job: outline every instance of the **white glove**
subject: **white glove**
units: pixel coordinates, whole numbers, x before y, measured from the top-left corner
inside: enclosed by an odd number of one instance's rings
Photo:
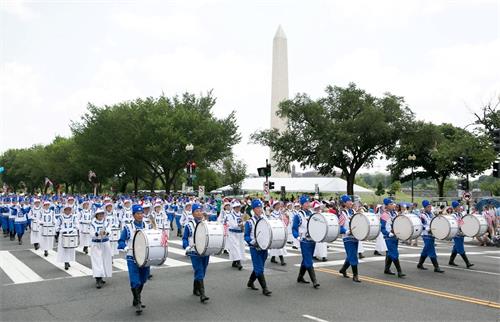
[[[192,250],[192,246],[188,246],[185,250],[186,255],[188,255]]]
[[[351,234],[350,230],[347,230],[345,234],[346,235],[350,235]]]
[[[395,235],[392,233],[393,232],[389,233],[389,235],[387,236],[392,237]]]

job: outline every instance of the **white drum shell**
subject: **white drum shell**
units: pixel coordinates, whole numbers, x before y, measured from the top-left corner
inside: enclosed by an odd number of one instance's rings
[[[133,250],[133,256],[135,260],[139,267],[152,266],[161,266],[166,260],[168,252],[167,247],[161,245],[162,235],[162,230],[148,229],[150,230],[137,230],[134,236],[133,243],[132,242]]]
[[[39,232],[40,227],[38,222],[34,221],[32,221],[31,224],[31,230],[34,232]]]
[[[218,222],[200,221],[195,228],[194,237],[195,251],[201,256],[205,256],[219,254],[223,251],[225,246],[224,227],[221,223]]]
[[[286,243],[288,235],[287,229],[282,221],[278,219],[262,219],[257,222],[255,229],[255,239],[259,248],[264,250],[271,249],[280,249],[284,247]]]
[[[42,226],[42,236],[50,237],[51,236],[55,236],[55,226],[51,225],[49,226]]]
[[[442,215],[433,218],[430,224],[430,228],[433,236],[441,240],[449,240],[456,236],[459,232],[459,228],[457,220],[453,217],[448,215]]]
[[[379,217],[375,214],[371,213],[357,213],[353,215],[350,221],[350,229],[351,233],[356,239],[360,241],[369,240],[373,240],[377,237],[380,232],[380,221]]]
[[[418,216],[414,215],[398,215],[393,221],[392,226],[394,233],[398,239],[405,241],[410,239],[414,239],[419,237],[422,233],[423,227],[421,220]]]
[[[63,248],[75,248],[79,246],[79,238],[78,234],[74,233],[76,234],[62,234],[62,244]]]
[[[86,224],[81,224],[81,233],[84,234],[90,234],[91,230],[91,228],[90,224],[84,223]]]
[[[340,228],[337,215],[329,213],[319,213],[314,214],[309,218],[307,227],[309,235],[313,241],[318,242],[331,242],[337,239],[339,234]]]
[[[477,237],[485,234],[488,228],[488,224],[486,220],[483,216],[474,214],[470,214],[462,217],[463,223],[461,227],[461,230],[465,236],[472,237]]]
[[[119,240],[121,231],[119,228],[112,228],[109,236],[109,240],[112,242],[117,242]]]

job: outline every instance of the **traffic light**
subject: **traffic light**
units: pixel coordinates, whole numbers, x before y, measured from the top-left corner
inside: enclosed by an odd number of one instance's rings
[[[272,165],[268,164],[266,166],[266,176],[270,177],[271,175],[271,166]]]
[[[495,161],[493,164],[493,177],[498,178],[500,178],[500,161]]]
[[[267,164],[266,167],[260,167],[257,169],[259,177],[270,177],[271,175],[271,165],[269,164]]]
[[[281,186],[281,197],[282,201],[284,201],[286,197],[286,188],[285,186]]]
[[[269,182],[269,189],[270,191],[274,189],[275,185],[275,183],[273,182]]]
[[[500,128],[497,128],[493,130],[494,144],[494,150],[498,153],[500,153]]]

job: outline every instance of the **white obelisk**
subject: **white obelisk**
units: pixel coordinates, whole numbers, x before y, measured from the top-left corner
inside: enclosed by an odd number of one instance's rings
[[[286,130],[286,119],[280,117],[276,115],[280,103],[284,100],[288,99],[288,67],[287,44],[287,38],[280,24],[273,39],[272,75],[271,106],[271,128],[275,128],[281,131]],[[272,166],[272,177],[290,177],[290,174],[276,171],[272,150],[270,153],[270,162]]]

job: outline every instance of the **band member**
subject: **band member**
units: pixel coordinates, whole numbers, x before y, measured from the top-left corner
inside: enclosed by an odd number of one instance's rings
[[[80,235],[80,245],[83,246],[83,250],[85,254],[88,254],[88,248],[91,244],[91,238],[92,240],[91,231],[91,227],[90,227],[92,219],[92,212],[90,208],[90,204],[88,200],[84,200],[81,205],[83,207],[79,211],[79,217],[78,219],[80,227],[79,233]]]
[[[54,211],[50,207],[51,203],[47,200],[43,202],[43,210],[40,219],[40,231],[45,227],[51,227],[49,226],[55,227],[56,222],[55,217]],[[54,241],[54,236],[46,236],[42,234],[40,242],[40,247],[44,252],[44,256],[47,257],[48,255],[48,251],[53,249]]]
[[[314,260],[320,260],[320,257],[323,262],[327,261],[327,253],[328,255],[327,247],[327,243],[323,242],[320,242],[316,243],[313,255]],[[313,201],[311,207],[313,215],[315,213],[321,213],[321,203],[317,201]]]
[[[255,280],[258,280],[263,290],[263,294],[266,296],[270,296],[272,292],[268,289],[264,274],[264,270],[265,262],[268,256],[268,251],[260,249],[256,243],[254,231],[256,225],[259,220],[263,219],[264,213],[262,201],[255,199],[250,203],[254,214],[250,220],[246,221],[245,226],[245,231],[244,236],[245,240],[249,246],[250,250],[253,267],[253,270],[246,286],[253,290],[259,290],[254,284]]]
[[[125,199],[123,203],[123,207],[121,211],[120,218],[121,227],[123,228],[126,225],[132,222],[133,218],[132,213],[132,208],[131,210],[132,205],[132,201],[129,199]]]
[[[126,252],[127,265],[129,278],[131,287],[131,291],[133,295],[133,300],[132,304],[136,310],[136,314],[141,314],[143,308],[145,308],[141,301],[141,294],[150,272],[150,266],[140,267],[138,266],[134,259],[132,245],[127,246],[137,230],[141,230],[149,228],[143,220],[144,212],[143,207],[139,205],[132,205],[132,212],[134,220],[131,224],[125,226],[121,232],[120,238],[118,242],[118,249]]]
[[[110,201],[104,205],[105,215],[105,220],[106,220],[109,227],[110,231],[115,231],[116,237],[120,230],[120,223],[117,212],[113,210],[113,205]],[[119,254],[118,247],[118,242],[117,242],[115,237],[115,239],[111,239],[110,243],[111,247],[112,254],[113,256]]]
[[[380,232],[377,236],[375,246],[374,255],[379,256],[385,256],[381,253],[387,251],[387,246],[384,237],[385,236],[381,233]],[[382,207],[377,207],[373,212],[380,218],[380,212],[382,211]]]
[[[177,229],[177,237],[182,237],[182,226],[180,221],[183,211],[182,212],[182,207],[180,206],[180,202],[174,201],[172,207],[174,211],[175,216],[175,220]]]
[[[341,198],[341,203],[342,209],[339,216],[340,233],[343,235],[343,240],[344,246],[346,253],[346,258],[344,264],[339,272],[348,279],[347,270],[351,265],[353,274],[353,281],[359,283],[361,282],[358,277],[358,258],[357,254],[358,248],[358,241],[355,237],[351,235],[349,224],[352,216],[354,215],[354,211],[352,209],[353,203],[351,198],[347,195],[343,195]]]
[[[445,272],[440,269],[437,259],[435,248],[435,238],[432,234],[430,227],[430,223],[433,217],[432,210],[432,204],[427,200],[423,200],[422,205],[424,207],[424,211],[420,216],[423,226],[422,237],[424,242],[424,246],[422,250],[419,262],[417,268],[424,270],[428,270],[423,265],[427,257],[429,257],[434,267],[434,272],[443,273]]]
[[[454,243],[452,251],[449,262],[449,266],[458,266],[454,261],[458,253],[465,262],[467,269],[475,265],[470,263],[466,255],[464,247],[464,237],[461,231],[453,238],[453,243]],[[457,200],[452,202],[452,207],[454,211],[452,215],[457,221],[460,227],[463,224],[461,208],[460,204]]]
[[[168,222],[170,223],[170,230],[173,231],[173,224],[175,220],[175,213],[172,207],[172,202],[171,204],[170,200],[165,202],[164,208],[167,215]]]
[[[228,214],[224,216],[227,221],[228,231],[228,242],[227,244],[229,252],[229,257],[232,262],[232,266],[240,270],[242,269],[241,260],[245,260],[245,246],[243,234],[244,224],[241,212],[241,203],[237,200],[233,200],[232,205],[233,211]]]
[[[286,228],[287,224],[285,222],[287,222],[288,218],[288,216],[285,220],[285,215],[283,214],[282,209],[283,203],[279,201],[276,201],[272,206],[272,210],[269,216],[269,218],[283,221],[283,222]],[[286,244],[283,248],[279,249],[273,249],[269,250],[269,255],[271,256],[271,260],[269,260],[273,263],[277,263],[276,258],[276,256],[278,256],[280,260],[280,264],[285,267],[286,263],[284,260],[284,256],[287,255],[286,248]]]
[[[109,224],[104,218],[105,216],[103,209],[97,209],[95,213],[95,218],[91,220],[92,233],[86,235],[92,235],[92,241],[91,263],[93,276],[96,280],[96,288],[100,289],[105,282],[102,278],[112,277],[112,255],[111,246],[109,240],[109,235],[111,232]]]
[[[191,202],[187,202],[184,206],[180,219],[180,224],[183,229],[188,222],[192,220],[193,216],[192,215],[192,206]]]
[[[5,239],[10,234],[9,227],[9,223],[10,207],[9,209],[10,198],[6,198],[3,200],[3,204],[1,210],[1,218],[3,234]]]
[[[73,208],[70,204],[63,206],[63,213],[58,219],[56,223],[56,229],[60,234],[62,240],[65,234],[76,234],[78,225],[76,215],[72,214]],[[62,263],[63,261],[65,270],[69,269],[71,261],[75,261],[75,248],[63,248],[63,241],[59,239],[57,250],[57,261]]]
[[[15,240],[16,231],[15,230],[15,221],[18,210],[17,197],[13,197],[11,200],[11,205],[9,208],[9,228],[10,240],[13,241]]]
[[[169,223],[165,212],[163,211],[161,202],[158,201],[154,204],[153,209],[152,216],[154,219],[157,228],[162,230],[165,229],[169,230],[170,228],[170,223]]]
[[[28,220],[30,220],[31,225],[30,240],[32,245],[33,243],[35,250],[38,250],[41,237],[41,233],[39,225],[41,217],[43,210],[41,205],[41,201],[38,199],[34,199],[33,207],[28,214]],[[39,231],[34,231],[37,230]]]
[[[15,234],[17,235],[19,245],[23,244],[22,243],[22,238],[26,229],[27,223],[28,222],[27,213],[29,212],[29,208],[27,208],[23,207],[21,203],[14,209],[13,208],[13,212],[15,216],[14,223]],[[20,203],[24,200],[20,198]]]
[[[197,253],[194,247],[194,233],[197,224],[203,220],[205,220],[201,204],[195,203],[190,206],[193,216],[185,226],[184,234],[182,239],[183,243],[183,247],[191,260],[194,273],[193,294],[199,296],[201,303],[205,303],[210,299],[205,294],[204,280],[209,261],[209,256],[202,256]]]
[[[312,214],[309,209],[310,207],[309,197],[304,195],[299,198],[299,201],[301,205],[301,210],[295,215],[292,228],[292,232],[295,238],[300,241],[300,247],[302,256],[302,260],[297,281],[299,283],[310,283],[304,279],[305,272],[308,272],[313,284],[313,287],[317,289],[320,285],[317,281],[313,265],[313,255],[316,243],[311,239],[308,233],[307,223],[309,218]]]
[[[381,231],[384,237],[386,244],[388,250],[386,255],[385,262],[384,274],[395,275],[390,269],[391,263],[394,263],[398,273],[398,278],[404,278],[405,274],[402,272],[399,260],[398,244],[398,240],[393,231],[392,226],[393,221],[398,214],[394,209],[395,205],[392,199],[386,197],[383,202],[385,207],[380,219],[381,223]]]

